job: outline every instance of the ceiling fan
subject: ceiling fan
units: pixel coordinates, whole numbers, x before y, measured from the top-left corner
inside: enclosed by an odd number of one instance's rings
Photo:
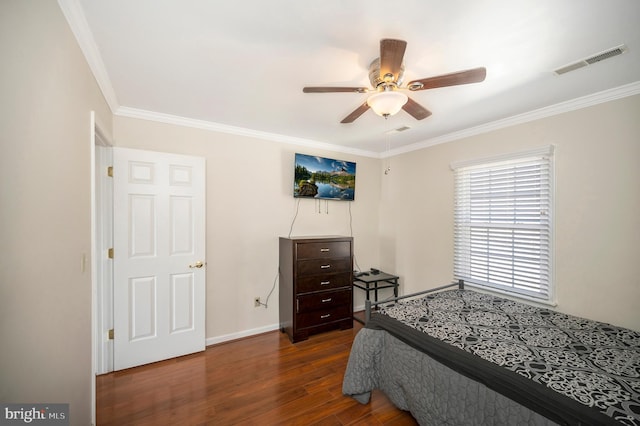
[[[398,112],[401,108],[419,121],[431,115],[431,112],[404,94],[400,90],[416,91],[479,82],[483,81],[486,76],[486,69],[482,67],[410,81],[406,86],[402,86],[402,80],[404,73],[403,59],[407,43],[406,41],[394,39],[381,39],[380,44],[380,57],[375,59],[369,66],[369,79],[373,88],[361,87],[303,87],[303,93],[317,93],[348,92],[363,93],[376,92],[361,105],[341,121],[341,123],[351,123],[359,117],[370,108],[385,118]]]

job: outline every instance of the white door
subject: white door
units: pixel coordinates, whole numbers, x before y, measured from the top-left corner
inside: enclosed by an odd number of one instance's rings
[[[204,158],[120,148],[113,148],[114,171],[114,369],[118,370],[205,350],[205,163]]]

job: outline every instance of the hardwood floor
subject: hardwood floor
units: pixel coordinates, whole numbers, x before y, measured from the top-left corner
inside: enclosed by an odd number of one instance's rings
[[[291,344],[285,334],[276,331],[236,341],[208,347],[204,352],[109,374],[97,377],[97,422],[98,426],[115,425],[357,425],[417,425],[411,414],[395,408],[383,393],[374,390],[370,404],[363,405],[341,393],[342,380],[354,336],[362,326],[356,321],[352,330],[338,330],[312,336],[307,341]]]

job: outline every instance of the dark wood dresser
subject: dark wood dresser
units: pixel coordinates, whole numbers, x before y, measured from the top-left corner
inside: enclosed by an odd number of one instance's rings
[[[338,327],[342,329],[352,328],[353,304],[352,294],[353,272],[353,238],[341,236],[320,236],[316,237],[303,237],[279,238],[279,311],[281,332],[286,332],[293,343],[307,339],[309,335]]]

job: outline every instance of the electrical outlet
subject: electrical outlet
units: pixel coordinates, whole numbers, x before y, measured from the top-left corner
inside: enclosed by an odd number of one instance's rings
[[[261,305],[260,297],[255,297],[254,300],[254,306],[256,307],[260,307]]]

